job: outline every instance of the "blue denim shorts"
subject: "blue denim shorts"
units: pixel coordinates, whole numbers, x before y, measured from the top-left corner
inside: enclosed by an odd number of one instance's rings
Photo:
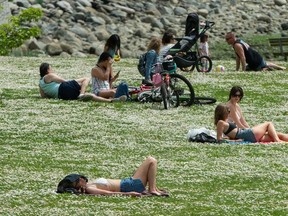
[[[145,190],[145,187],[140,179],[134,179],[131,177],[129,178],[121,179],[120,186],[120,191],[123,192],[133,192],[131,191],[141,193]]]
[[[248,141],[254,143],[258,142],[257,141],[255,136],[252,130],[253,129],[238,129],[236,136],[236,139],[243,139],[244,141]]]

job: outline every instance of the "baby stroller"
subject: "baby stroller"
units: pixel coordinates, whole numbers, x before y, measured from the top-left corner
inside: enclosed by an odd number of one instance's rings
[[[212,63],[211,59],[207,56],[199,56],[197,42],[200,37],[204,35],[206,31],[212,27],[215,23],[214,22],[206,21],[204,27],[199,31],[199,19],[198,14],[194,13],[189,13],[186,20],[185,37],[181,38],[174,38],[178,41],[173,47],[172,46],[166,55],[171,55],[178,68],[187,71],[187,67],[192,72],[196,66],[197,72],[210,72],[212,68]],[[191,48],[195,45],[194,49]]]

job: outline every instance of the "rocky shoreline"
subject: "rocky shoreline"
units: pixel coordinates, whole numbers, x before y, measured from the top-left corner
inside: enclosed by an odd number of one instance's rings
[[[20,48],[21,52],[32,52],[36,55],[67,56],[85,57],[89,55],[98,55],[102,52],[105,41],[111,34],[116,33],[120,35],[121,39],[121,43],[122,57],[137,57],[144,51],[149,40],[152,36],[157,36],[161,37],[164,31],[168,29],[175,31],[177,37],[184,37],[185,26],[185,22],[188,12],[198,12],[201,21],[209,20],[217,23],[208,33],[211,41],[215,43],[223,39],[225,32],[235,30],[238,35],[255,34],[266,34],[279,33],[288,36],[288,5],[287,0],[229,0],[225,1],[217,0],[150,0],[146,1],[110,0],[63,0],[59,1],[55,0],[16,0],[10,1],[4,0],[0,0],[1,6],[0,19],[2,23],[11,11],[12,16],[18,14],[20,10],[31,7],[40,8],[44,11],[44,16],[41,22],[37,23],[42,30],[42,34],[39,38],[28,41]]]

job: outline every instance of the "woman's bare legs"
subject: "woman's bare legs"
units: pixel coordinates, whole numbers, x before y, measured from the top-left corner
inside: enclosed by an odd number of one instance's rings
[[[144,162],[139,166],[132,177],[135,179],[139,178],[142,182],[145,187],[146,187],[147,183],[149,184],[149,189],[147,190],[151,193],[153,193],[160,194],[157,189],[156,184],[157,166],[157,160],[154,158],[150,156],[148,156]]]
[[[116,94],[116,89],[110,89],[108,90],[102,90],[99,92],[99,96],[106,98],[114,98],[115,92]]]
[[[280,140],[286,142],[288,142],[288,134],[280,133],[277,132],[277,134]]]
[[[288,134],[280,133],[277,132],[277,134],[281,142],[288,142]],[[261,141],[264,142],[272,142],[274,141],[272,137],[271,137],[268,133],[264,135]]]
[[[102,98],[104,97],[97,96],[94,94],[90,93],[86,93],[84,94],[88,96],[92,98],[89,100],[91,100],[99,102],[112,102],[112,99]]]
[[[89,86],[90,78],[81,78],[79,79],[74,80],[79,83],[78,84],[81,86],[80,93],[81,94],[85,94],[88,84]]]
[[[265,122],[265,123],[260,124],[253,127],[252,129],[257,141],[269,142],[270,141],[279,142],[281,141],[278,136],[273,124],[274,123],[269,122]],[[267,131],[267,135],[266,133]],[[270,140],[269,138],[270,136]]]

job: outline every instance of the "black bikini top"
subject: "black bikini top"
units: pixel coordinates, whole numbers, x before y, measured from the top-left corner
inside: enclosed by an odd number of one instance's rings
[[[236,124],[232,123],[228,123],[229,125],[229,127],[227,131],[223,133],[226,135],[230,133],[230,132],[236,128],[237,128]]]

